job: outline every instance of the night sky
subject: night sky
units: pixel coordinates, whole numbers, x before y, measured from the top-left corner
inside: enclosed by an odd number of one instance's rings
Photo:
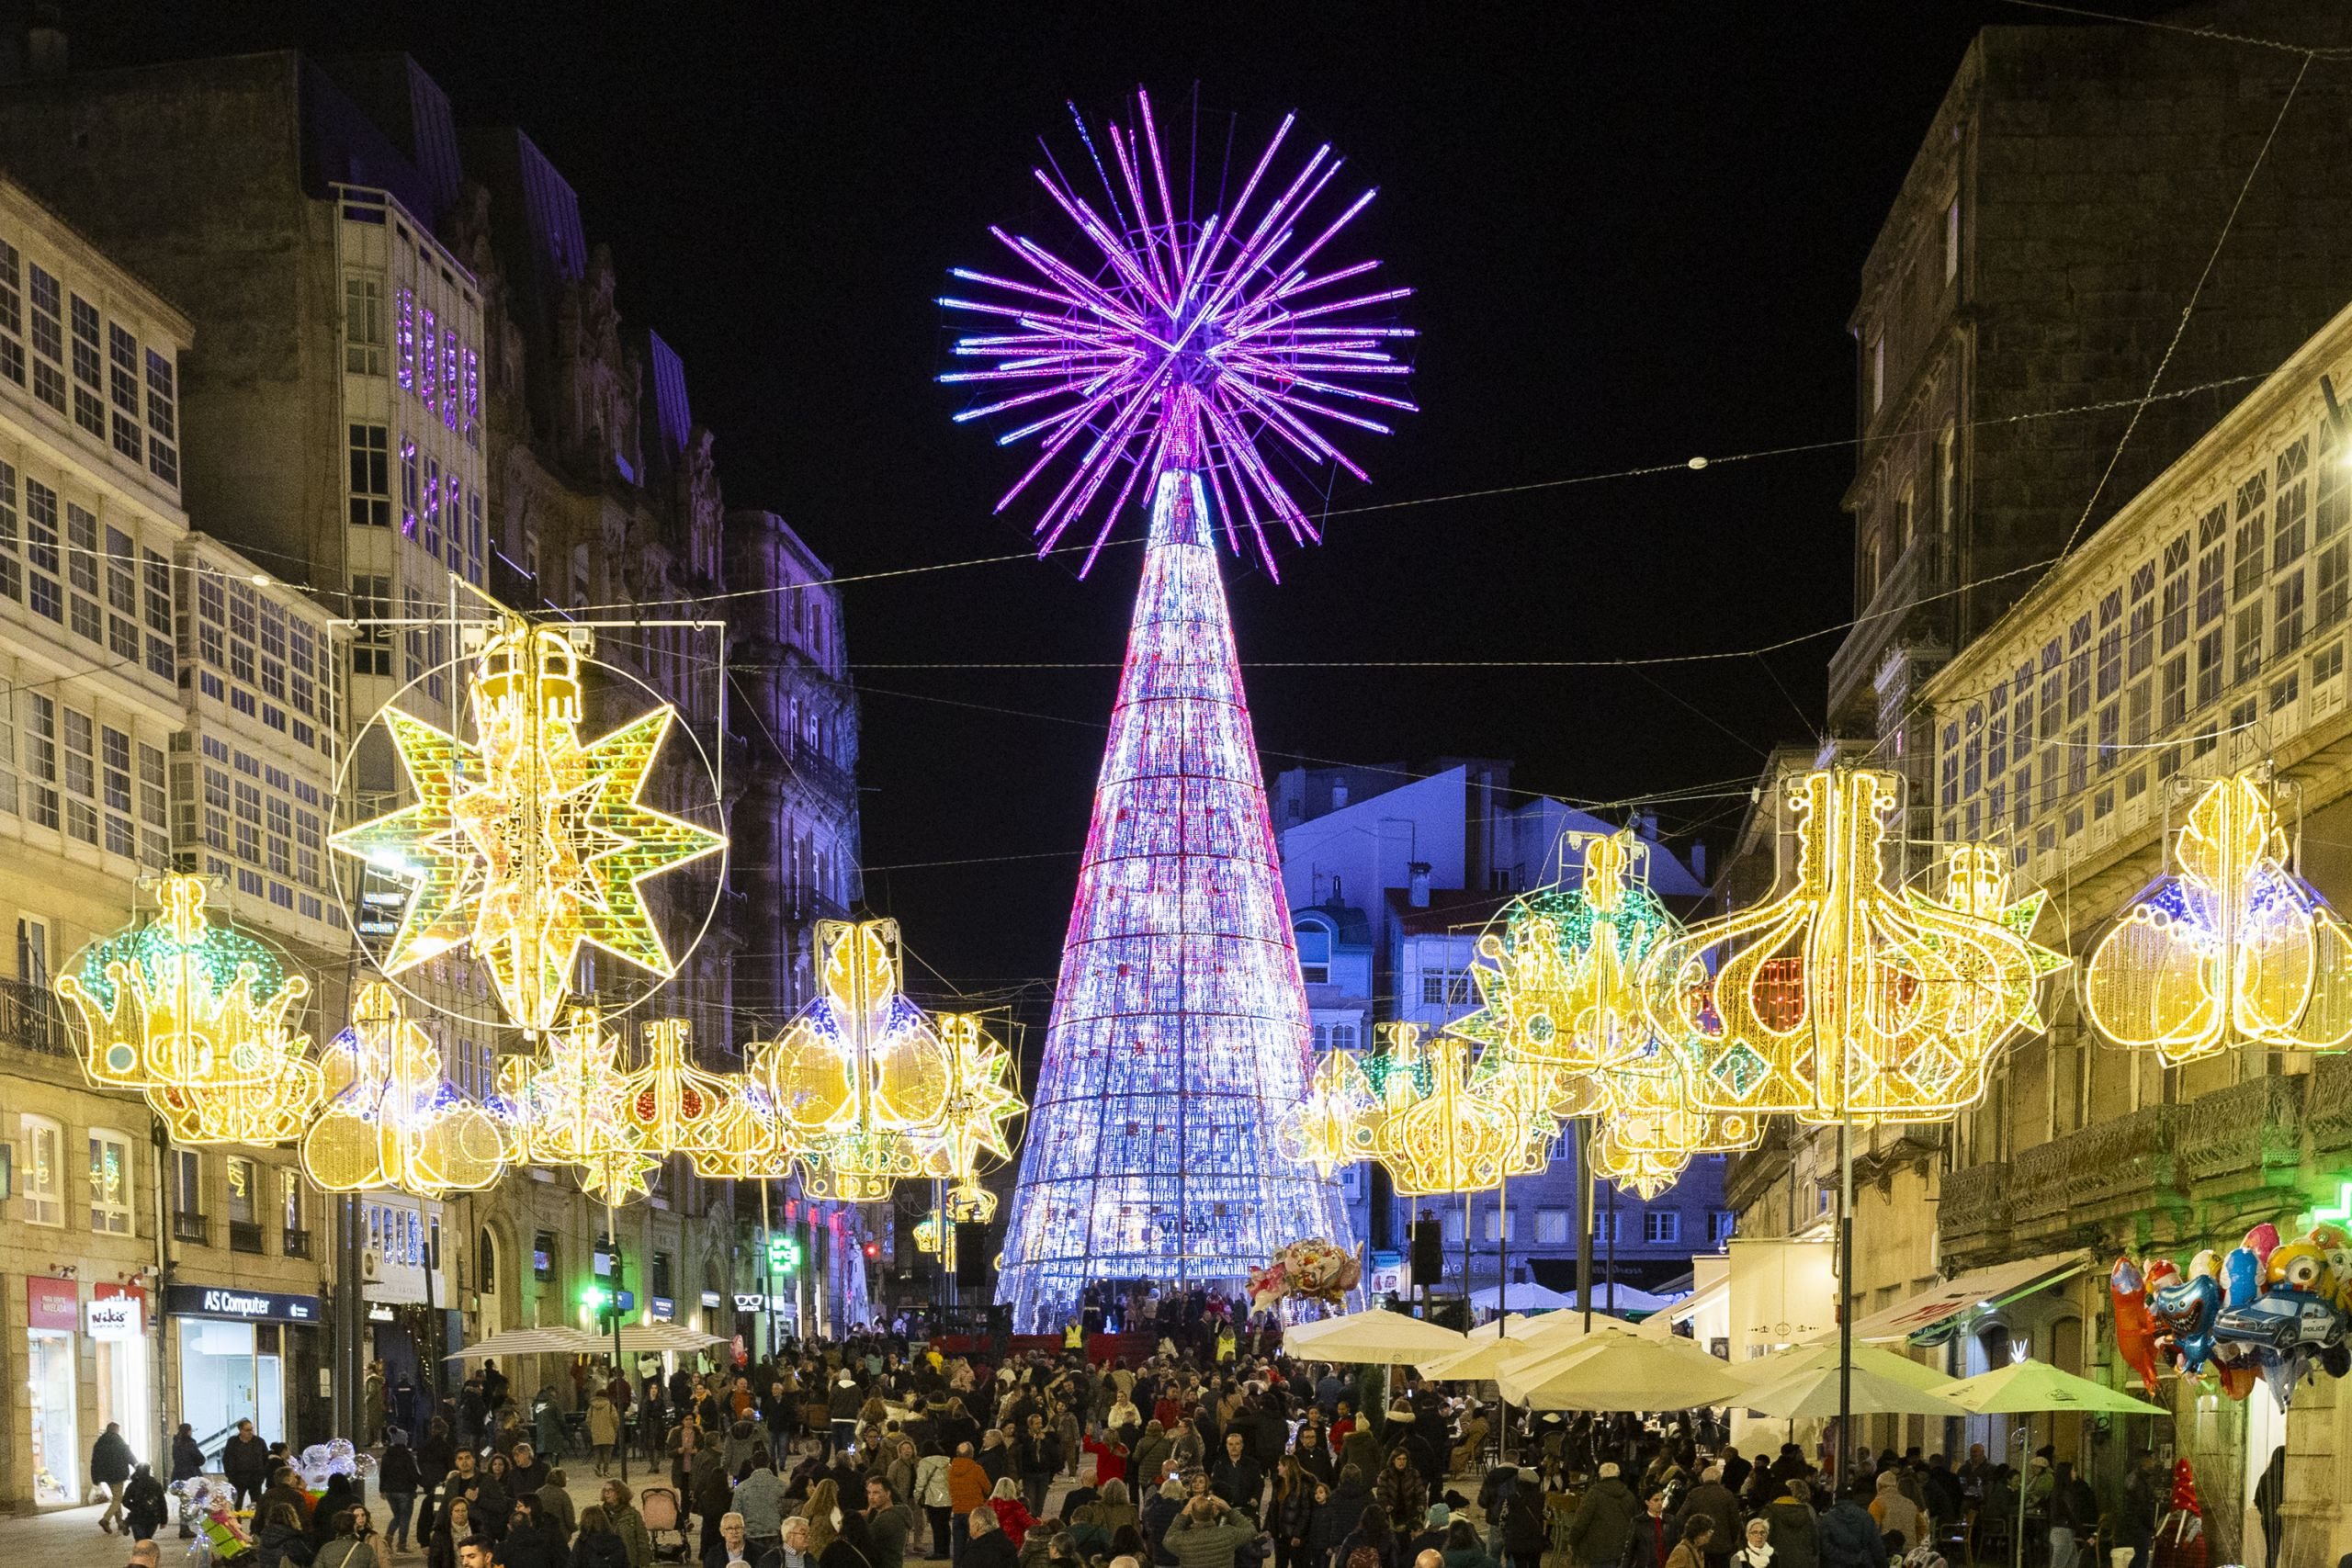
[[[781,512],[841,576],[862,705],[866,892],[937,975],[973,992],[1013,992],[1042,1024],[1120,653],[1138,553],[1114,550],[1083,583],[1063,564],[1014,560],[856,581],[1021,551],[1025,525],[989,508],[1023,467],[976,429],[951,426],[940,293],[951,264],[992,265],[990,221],[1075,244],[1028,176],[1041,134],[1071,150],[1069,99],[1098,120],[1142,82],[1170,120],[1199,101],[1204,145],[1238,115],[1237,147],[1256,150],[1287,109],[1351,161],[1335,187],[1381,186],[1350,245],[1416,288],[1418,417],[1346,445],[1375,480],[1335,489],[1326,546],[1284,558],[1283,583],[1238,570],[1230,578],[1244,665],[1303,660],[1616,659],[1738,650],[1813,635],[1770,658],[1621,670],[1252,669],[1249,687],[1267,766],[1480,754],[1516,759],[1522,787],[1594,803],[1664,795],[1667,825],[1724,842],[1770,744],[1818,731],[1826,664],[1850,608],[1849,527],[1838,502],[1852,468],[1854,349],[1846,327],[1865,254],[1975,28],[2060,20],[2015,5],[1023,5],[531,7],[477,4],[66,6],[77,67],[298,45],[322,55],[406,49],[450,92],[461,122],[522,125],[579,189],[590,237],[615,249],[625,316],[652,326],[684,355],[695,416],[714,429],[729,502]],[[1811,445],[1814,450],[1643,477],[1566,481],[1689,458]],[[1075,662],[1066,671],[954,668],[1003,660]]]

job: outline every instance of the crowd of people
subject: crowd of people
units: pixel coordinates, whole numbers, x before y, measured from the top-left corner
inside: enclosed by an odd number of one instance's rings
[[[494,1362],[470,1376],[412,1438],[388,1402],[375,1480],[383,1520],[343,1476],[314,1499],[247,1428],[232,1440],[230,1481],[253,1509],[254,1568],[381,1568],[415,1555],[429,1568],[653,1568],[660,1558],[724,1568],[900,1568],[919,1560],[985,1568],[1542,1568],[1547,1550],[1581,1568],[1946,1568],[1941,1551],[1974,1520],[1977,1558],[2023,1514],[2034,1568],[2086,1568],[2091,1534],[2145,1551],[2164,1499],[2150,1461],[2136,1474],[2118,1517],[2105,1517],[2085,1482],[2046,1451],[2018,1479],[1977,1449],[1955,1467],[1939,1455],[1858,1453],[1841,1491],[1794,1445],[1747,1457],[1704,1413],[1675,1424],[1616,1416],[1521,1415],[1501,1433],[1476,1398],[1382,1368],[1342,1369],[1290,1359],[1255,1336],[1239,1350],[1230,1318],[1208,1310],[1137,1364],[1091,1362],[1080,1345],[989,1362],[883,1332],[786,1346],[776,1358],[705,1371],[576,1363],[571,1405],[546,1388],[526,1411]],[[655,1471],[635,1489],[620,1478],[630,1409]],[[594,1503],[575,1501],[565,1465],[585,1462],[598,1483]]]

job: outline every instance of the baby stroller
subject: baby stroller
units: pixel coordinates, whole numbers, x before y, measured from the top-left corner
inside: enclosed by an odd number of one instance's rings
[[[689,1557],[689,1545],[676,1493],[666,1487],[647,1488],[639,1498],[639,1506],[650,1538],[654,1561],[684,1562]]]

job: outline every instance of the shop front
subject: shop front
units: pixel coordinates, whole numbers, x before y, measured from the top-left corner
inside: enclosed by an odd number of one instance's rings
[[[79,1288],[72,1279],[32,1277],[27,1280],[27,1379],[30,1406],[29,1451],[34,1505],[44,1507],[75,1505],[82,1501],[81,1438],[77,1416],[76,1342],[82,1321]]]
[[[94,1349],[96,1429],[102,1431],[108,1423],[117,1424],[139,1462],[157,1463],[166,1456],[153,1414],[146,1291],[138,1287],[100,1283],[83,1307],[83,1328]]]
[[[221,1449],[240,1420],[253,1420],[259,1435],[267,1441],[288,1440],[286,1419],[289,1372],[315,1359],[294,1337],[323,1323],[320,1298],[202,1284],[175,1284],[166,1288],[164,1309],[173,1321],[177,1343],[181,1420],[190,1423],[209,1463],[217,1464]]]

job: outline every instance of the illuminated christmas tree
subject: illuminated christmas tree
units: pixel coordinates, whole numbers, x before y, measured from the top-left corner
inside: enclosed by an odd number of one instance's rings
[[[1069,470],[1034,528],[1045,554],[1078,524],[1087,570],[1134,497],[1150,509],[1145,559],[1004,1246],[997,1295],[1025,1331],[1059,1325],[1090,1280],[1135,1279],[1235,1288],[1285,1245],[1317,1235],[1353,1247],[1338,1188],[1284,1149],[1278,1129],[1307,1094],[1310,1024],[1214,540],[1274,566],[1269,525],[1301,543],[1317,536],[1306,513],[1269,466],[1261,445],[1363,475],[1325,436],[1336,425],[1385,430],[1368,412],[1411,406],[1363,385],[1406,373],[1388,348],[1409,331],[1360,320],[1403,288],[1347,297],[1329,287],[1378,265],[1316,269],[1317,254],[1370,199],[1369,192],[1319,228],[1305,217],[1340,164],[1327,145],[1252,206],[1295,118],[1284,121],[1224,215],[1193,213],[1216,180],[1170,186],[1148,100],[1138,94],[1135,122],[1105,128],[1116,184],[1081,121],[1086,158],[1102,175],[1102,211],[1052,169],[1035,175],[1099,254],[1079,265],[1000,230],[1029,282],[958,269],[991,298],[941,302],[993,318],[990,332],[956,345],[986,367],[943,377],[994,395],[958,418],[1018,412],[1002,443],[1039,436],[1044,450],[998,510],[1049,468]]]

